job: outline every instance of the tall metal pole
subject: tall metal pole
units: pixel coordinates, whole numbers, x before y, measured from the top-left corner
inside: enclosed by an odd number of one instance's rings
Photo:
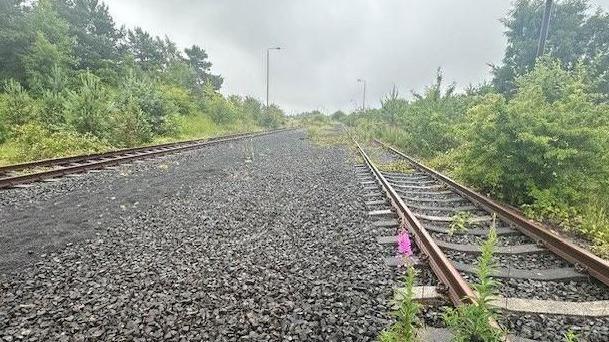
[[[363,105],[363,109],[365,112],[366,108],[366,80],[364,80],[363,89],[363,102],[362,100]]]
[[[366,80],[362,79],[358,79],[357,81],[363,83],[363,89],[362,106],[362,111],[365,111],[366,105],[365,107],[366,97]]]
[[[540,57],[544,54],[545,46],[548,34],[549,27],[550,21],[550,17],[553,4],[553,0],[546,0],[545,5],[543,18],[542,25],[540,31],[537,53],[536,57]]]
[[[272,48],[267,48],[266,64],[266,106],[268,107],[270,103],[269,102],[269,85],[270,65],[270,50],[279,50],[282,48],[278,47],[274,47]]]
[[[270,54],[270,49],[267,49],[267,53],[266,60],[267,58],[266,72],[267,70],[266,77],[266,107],[270,106],[269,105],[269,68],[270,64],[269,60]]]

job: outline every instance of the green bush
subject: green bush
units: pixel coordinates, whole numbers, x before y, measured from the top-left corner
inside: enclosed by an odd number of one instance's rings
[[[179,113],[179,107],[171,99],[179,97],[174,89],[165,88],[166,92],[163,92],[161,86],[152,80],[145,78],[140,78],[132,74],[126,78],[119,91],[123,102],[126,97],[136,101],[137,105],[145,115],[147,121],[155,135],[169,135],[175,133],[175,121],[173,117]]]
[[[119,100],[110,120],[110,125],[111,129],[110,140],[115,146],[126,147],[136,146],[140,144],[152,142],[153,134],[151,126],[147,119],[147,115],[142,110],[136,100],[132,97],[127,97],[123,96]]]
[[[4,86],[3,105],[0,109],[1,110],[0,117],[6,128],[10,130],[16,129],[19,126],[37,119],[38,108],[38,104],[30,95],[27,90],[22,87],[20,83],[10,79]]]
[[[603,183],[609,174],[609,168],[604,157],[609,147],[606,131],[609,131],[609,105],[595,103],[596,94],[591,93],[584,82],[585,77],[582,71],[565,71],[556,61],[539,62],[532,72],[519,78],[517,92],[512,100],[507,101],[500,95],[493,94],[485,96],[481,102],[468,111],[467,148],[463,149],[462,161],[457,170],[460,177],[499,197],[516,204],[529,204],[535,211],[564,209],[577,206],[590,199],[590,195],[602,190]]]
[[[112,100],[109,92],[95,75],[87,72],[80,75],[80,83],[79,88],[75,91],[70,91],[67,96],[65,103],[65,110],[64,114],[67,123],[80,134],[91,134],[99,138],[104,138],[108,136],[109,126],[109,121],[112,111]]]
[[[442,90],[440,73],[435,84],[409,102],[399,98],[395,89],[382,102],[382,108],[350,115],[345,121],[354,126],[362,137],[379,137],[415,155],[433,167],[438,168],[492,196],[521,207],[528,216],[555,224],[586,236],[595,244],[598,251],[609,244],[609,196],[605,195],[609,182],[609,124],[609,105],[601,95],[595,93],[595,86],[587,69],[582,67],[566,69],[557,61],[546,58],[539,60],[533,70],[516,79],[516,92],[509,98],[490,91],[487,86],[468,90],[465,95],[452,94],[452,87]]]
[[[73,131],[51,132],[38,123],[29,123],[18,128],[15,133],[15,138],[12,143],[14,148],[18,154],[8,158],[14,158],[9,162],[18,162],[50,158],[66,155],[71,155],[97,152],[109,149],[109,145],[91,135],[87,134],[83,135]]]
[[[264,108],[260,117],[259,116],[258,124],[263,127],[270,128],[277,128],[283,124],[283,120],[284,116],[280,108],[275,105],[273,105]]]
[[[160,93],[163,100],[171,103],[175,107],[176,113],[168,113],[171,114],[177,114],[185,116],[190,115],[196,113],[198,109],[194,101],[192,96],[188,90],[182,87],[173,85],[168,85],[160,84],[158,88]]]

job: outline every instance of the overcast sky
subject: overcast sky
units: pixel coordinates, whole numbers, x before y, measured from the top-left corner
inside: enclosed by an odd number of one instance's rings
[[[487,63],[498,63],[502,57],[505,43],[502,26],[498,20],[506,14],[511,5],[511,0],[257,0],[105,0],[118,24],[130,27],[139,26],[156,35],[167,35],[182,48],[196,43],[207,51],[213,64],[212,70],[224,77],[223,94],[253,95],[261,100],[265,98],[265,53],[267,47],[280,46],[282,51],[271,51],[271,101],[279,105],[289,114],[316,109],[332,112],[338,109],[353,110],[355,106],[361,106],[361,84],[356,83],[358,78],[367,79],[368,89],[367,100],[371,106],[378,106],[380,98],[395,84],[404,96],[411,90],[420,90],[432,81],[436,67],[442,66],[447,81],[456,81],[461,88],[490,78]],[[594,0],[593,4],[609,9],[609,0]]]

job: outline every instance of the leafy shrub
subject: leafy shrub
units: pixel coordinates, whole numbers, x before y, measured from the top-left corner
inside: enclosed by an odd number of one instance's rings
[[[175,108],[175,113],[167,113],[170,114],[190,115],[196,113],[197,107],[190,93],[187,89],[178,86],[172,85],[165,85],[161,84],[158,89],[164,101],[170,102]],[[169,104],[167,108],[173,109]]]
[[[209,114],[211,119],[216,123],[221,125],[230,123],[236,121],[239,115],[238,116],[237,108],[234,103],[225,100],[221,94],[215,91],[209,83],[205,88],[204,93],[204,111]]]
[[[114,146],[129,147],[152,141],[153,135],[151,126],[147,119],[146,115],[139,106],[136,100],[132,97],[122,97],[111,117],[110,125],[111,129],[111,140]]]
[[[264,108],[261,116],[258,121],[259,125],[263,127],[270,128],[278,128],[283,122],[283,118],[284,116],[282,111],[275,105],[271,105]]]
[[[563,70],[558,63],[549,61],[538,65],[532,72],[518,79],[518,92],[509,103],[499,95],[487,95],[481,104],[473,107],[468,113],[471,123],[468,134],[468,143],[459,172],[463,178],[514,203],[522,204],[535,202],[549,196],[570,205],[581,201],[588,192],[598,187],[598,175],[606,176],[608,171],[607,165],[603,165],[602,158],[608,146],[605,133],[609,127],[609,107],[594,103],[594,94],[589,93],[580,73]]]
[[[112,112],[110,92],[102,85],[98,77],[88,72],[80,74],[80,87],[75,91],[69,92],[65,102],[65,118],[67,123],[80,134],[91,134],[99,138],[108,137],[109,119]]]
[[[64,115],[66,99],[66,92],[56,92],[48,90],[44,90],[40,98],[40,108],[39,121],[45,125],[48,128],[55,131],[65,128],[66,124],[65,116]]]
[[[163,92],[160,86],[150,79],[136,77],[133,72],[124,82],[120,89],[120,95],[125,102],[124,98],[129,98],[135,101],[143,113],[144,113],[153,133],[157,135],[172,134],[175,132],[175,121],[172,117],[179,113],[179,107],[172,101],[172,97],[180,97],[177,93],[173,92],[166,88],[167,92]]]
[[[41,125],[37,123],[29,123],[18,128],[15,133],[15,138],[12,143],[19,154],[13,157],[18,159],[9,161],[18,162],[28,160],[34,160],[57,157],[64,155],[71,155],[97,152],[109,149],[109,145],[89,134],[83,135],[73,131],[50,132]]]
[[[178,135],[185,139],[190,138],[194,138],[207,137],[212,135],[220,130],[216,123],[207,116],[201,113],[191,115],[177,117]]]
[[[6,128],[10,130],[17,128],[19,126],[37,119],[38,104],[21,85],[20,83],[13,80],[9,80],[4,87],[5,94],[4,95],[3,105],[0,109],[1,111],[0,116]]]

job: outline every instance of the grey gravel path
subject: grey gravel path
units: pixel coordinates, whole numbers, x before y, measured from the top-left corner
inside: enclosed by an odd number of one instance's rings
[[[372,341],[389,322],[387,299],[391,298],[392,271],[382,263],[383,247],[376,243],[377,234],[367,218],[363,194],[346,151],[338,147],[320,148],[310,145],[303,132],[287,132],[230,144],[224,144],[73,179],[0,193],[1,247],[0,262],[0,341],[26,340],[83,341],[101,340],[262,341],[268,340],[321,341]]]

